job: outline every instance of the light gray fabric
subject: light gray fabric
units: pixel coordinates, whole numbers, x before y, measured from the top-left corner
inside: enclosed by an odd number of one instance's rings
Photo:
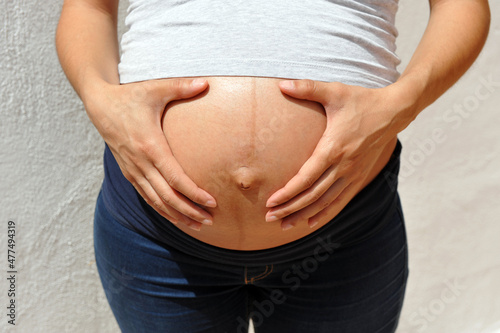
[[[335,81],[369,87],[382,87],[395,81],[399,75],[396,69],[400,59],[395,55],[397,31],[394,24],[398,0],[192,0],[131,0],[125,22],[128,28],[121,41],[122,56],[119,66],[120,79],[122,83],[158,78],[204,76],[251,76],[293,78],[297,79],[306,78],[323,81]]]

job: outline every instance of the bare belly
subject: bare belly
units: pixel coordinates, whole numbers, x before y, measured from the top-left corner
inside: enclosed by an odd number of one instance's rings
[[[202,226],[201,231],[195,231],[181,224],[176,225],[184,232],[202,241],[212,245],[235,250],[258,250],[282,245],[301,238],[328,222],[323,223],[312,229],[304,222],[289,230],[283,232],[279,222],[265,222],[266,202],[270,195],[283,186],[294,176],[306,160],[310,157],[326,126],[326,118],[323,107],[315,102],[301,101],[284,96],[278,88],[279,79],[242,77],[210,77],[208,90],[196,98],[170,103],[163,118],[163,130],[174,155],[186,173],[197,185],[210,193],[216,199],[218,207],[205,209],[213,216],[213,226]],[[395,141],[382,154],[378,153],[376,162],[365,183],[373,179],[387,162],[394,147]],[[346,205],[339,205],[339,211]]]

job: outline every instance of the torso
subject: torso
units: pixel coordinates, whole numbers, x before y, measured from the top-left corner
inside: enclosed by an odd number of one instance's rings
[[[206,92],[192,99],[173,102],[167,108],[163,121],[163,130],[174,155],[188,176],[200,187],[206,190],[216,199],[218,207],[205,209],[213,216],[213,226],[202,226],[200,231],[193,230],[182,224],[176,224],[183,232],[212,245],[235,250],[258,250],[282,245],[301,238],[327,223],[326,221],[312,229],[304,222],[287,231],[281,231],[280,222],[265,222],[266,202],[270,195],[287,183],[311,155],[326,127],[326,118],[323,107],[318,103],[293,99],[283,95],[278,87],[279,79],[243,77],[208,77],[209,87]],[[363,184],[359,184],[359,191],[377,175],[389,159],[396,142],[396,138],[373,156],[375,162]],[[348,203],[340,202],[331,219]]]

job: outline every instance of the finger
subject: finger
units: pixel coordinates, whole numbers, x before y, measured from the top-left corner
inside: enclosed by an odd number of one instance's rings
[[[130,159],[130,163],[126,163],[133,169],[138,169],[133,173],[129,169],[126,173],[134,174],[134,178],[139,180],[147,176],[153,179],[154,183],[154,187],[160,198],[169,197],[169,187],[172,187],[194,202],[209,207],[216,207],[215,199],[205,191],[197,186],[185,173],[174,157],[166,140],[162,132],[159,130],[157,131],[162,134],[154,136],[156,132],[151,133],[148,141],[139,146],[138,153],[128,154],[128,158]],[[161,175],[161,178],[154,176]],[[193,204],[192,206],[201,209]]]
[[[175,158],[161,129],[161,124],[159,124],[156,132],[150,133],[148,142],[143,145],[142,150],[145,157],[147,157],[146,161],[150,160],[163,177],[166,182],[172,187],[194,202],[209,207],[216,207],[216,201],[214,197],[204,190],[200,188],[187,176],[182,168]],[[189,80],[164,80],[166,84],[176,88],[169,98],[185,97],[190,95],[182,95],[182,87]],[[161,185],[161,181],[154,186],[163,192],[158,192],[161,198],[166,185]],[[204,86],[206,87],[206,80],[202,80]]]
[[[278,190],[270,196],[266,203],[266,207],[274,207],[285,202],[286,202],[313,185],[321,176],[333,163],[330,157],[332,148],[331,149],[332,144],[328,142],[327,137],[323,136],[318,143],[310,158],[303,165],[295,176],[287,182],[284,187]]]
[[[328,105],[331,97],[331,88],[328,83],[324,82],[306,79],[304,80],[288,80],[280,81],[279,86],[282,92],[294,98],[301,99],[318,102],[324,106]]]
[[[163,79],[150,81],[156,85],[156,91],[162,95],[163,102],[169,102],[174,100],[191,98],[199,94],[203,91],[208,87],[208,83],[206,79],[200,78],[196,78],[192,79]]]
[[[266,215],[266,222],[273,222],[282,219],[320,199],[323,194],[333,185],[336,179],[335,167],[332,166],[327,169],[319,179],[309,188],[285,203],[277,207],[270,209]]]
[[[349,186],[343,178],[341,178],[334,183],[320,198],[312,204],[308,206],[299,213],[293,215],[282,220],[281,224],[282,230],[287,230],[291,228],[297,224],[301,220],[308,220],[312,217],[325,210],[329,207],[335,202],[339,200],[341,195],[345,189]],[[312,227],[318,223],[309,223],[308,225]]]
[[[154,191],[146,191],[151,193],[151,195],[146,194],[146,192],[137,182],[133,182],[132,184],[136,190],[140,195],[146,202],[146,203],[152,207],[161,215],[168,220],[174,224],[175,224],[179,223],[179,219],[174,217],[170,214],[164,211],[164,209],[160,209],[155,202],[160,202],[160,199],[156,196]],[[153,196],[156,199],[152,199]]]
[[[159,202],[155,202],[155,206],[165,210],[165,207],[171,207],[186,217],[192,220],[208,225],[212,225],[212,218],[210,214],[198,206],[171,187],[166,184],[161,174],[156,170],[145,177],[159,198]],[[170,208],[169,211],[173,211]]]
[[[330,205],[309,218],[308,221],[308,225],[312,228],[322,222],[328,221],[332,219],[332,214],[340,208],[335,204],[342,202],[345,197],[352,195],[355,188],[352,183],[343,189],[341,193],[334,199]],[[347,205],[347,203],[344,204]]]
[[[182,168],[173,155],[167,143],[165,138],[159,142],[165,143],[158,145],[152,155],[154,165],[168,185],[185,196],[192,201],[199,204],[209,207],[216,207],[216,202],[214,197],[204,190],[199,187],[187,176]],[[161,184],[162,182],[158,181],[156,186],[159,194],[162,198],[164,193],[167,191],[166,186]]]
[[[199,231],[201,228],[201,223],[193,220],[187,216],[184,215],[168,206],[166,206],[151,186],[149,182],[145,181],[140,184],[136,182],[134,186],[139,193],[151,207],[153,207],[157,212],[168,220],[176,224],[180,222],[186,225],[192,229]]]
[[[169,187],[158,171],[150,163],[146,166],[142,166],[146,158],[136,160],[143,163],[129,164],[126,173],[122,171],[126,177],[132,184],[149,205],[153,207],[156,211],[166,218],[173,217],[175,222],[180,221],[186,224],[201,223],[209,225],[212,224],[212,219],[209,213],[194,204],[189,200]],[[164,200],[154,188],[152,184],[165,184],[164,192],[167,193]],[[166,202],[170,202],[173,206],[166,205]],[[147,170],[146,172],[141,171],[141,167]],[[149,176],[144,176],[145,172]],[[181,208],[176,209],[177,206]],[[149,171],[147,168],[149,165]]]

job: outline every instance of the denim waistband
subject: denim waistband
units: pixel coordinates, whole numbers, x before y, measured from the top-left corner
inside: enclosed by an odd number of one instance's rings
[[[401,149],[401,144],[399,140],[390,160],[377,176],[350,201],[344,209],[328,223],[310,234],[298,240],[276,247],[262,250],[246,251],[234,250],[217,247],[203,242],[186,234],[170,223],[144,201],[128,181],[123,182],[124,178],[116,162],[107,148],[105,155],[105,177],[102,188],[102,197],[107,210],[120,222],[127,227],[157,242],[173,247],[182,252],[211,261],[227,264],[241,264],[249,266],[256,266],[280,263],[326,252],[331,253],[335,249],[352,245],[360,242],[372,236],[390,221],[399,203],[397,188]]]

